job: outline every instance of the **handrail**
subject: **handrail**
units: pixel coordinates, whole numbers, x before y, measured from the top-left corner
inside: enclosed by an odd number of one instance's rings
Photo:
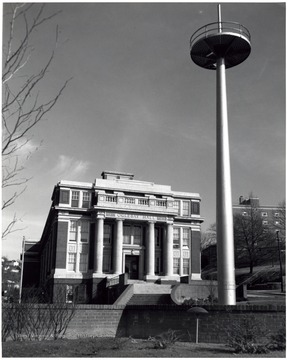
[[[236,22],[227,22],[223,21],[225,22],[215,22],[207,24],[201,27],[191,36],[190,41],[190,48],[192,48],[192,46],[198,38],[205,34],[205,37],[210,36],[210,33],[219,34],[224,34],[224,32],[232,32],[238,34],[247,38],[250,43],[251,39],[251,36],[249,30],[244,26]],[[220,27],[220,32],[219,30]]]

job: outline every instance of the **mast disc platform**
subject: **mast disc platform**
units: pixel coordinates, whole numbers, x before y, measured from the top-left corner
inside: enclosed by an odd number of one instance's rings
[[[234,22],[215,22],[206,25],[197,30],[192,36],[190,40],[190,55],[195,64],[206,69],[216,70],[217,59],[221,57],[225,58],[225,67],[230,68],[239,64],[245,60],[249,55],[251,51],[251,39],[249,31],[242,25]]]

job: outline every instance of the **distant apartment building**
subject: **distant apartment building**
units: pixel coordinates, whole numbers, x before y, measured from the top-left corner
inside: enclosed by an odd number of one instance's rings
[[[277,205],[261,205],[258,197],[249,196],[245,198],[240,195],[238,203],[233,205],[233,216],[238,215],[238,214],[244,217],[250,214],[251,209],[255,210],[257,214],[256,221],[259,220],[263,223],[261,228],[271,232],[270,242],[261,248],[261,256],[262,264],[266,264],[266,258],[269,265],[278,262],[278,246],[276,232],[279,229],[280,246],[283,252],[285,245],[284,246],[285,239],[285,209]],[[202,250],[202,264],[203,268],[210,266],[216,266],[217,258],[217,253],[216,238]]]
[[[132,281],[162,283],[174,281],[178,283],[183,275],[193,280],[201,280],[200,244],[201,240],[201,224],[203,220],[200,214],[200,195],[196,193],[173,191],[170,186],[156,184],[152,182],[135,180],[133,174],[110,171],[105,171],[92,183],[77,182],[61,180],[55,187],[52,196],[52,203],[40,242],[34,243],[28,242],[25,247],[24,260],[23,288],[32,286],[30,279],[39,287],[48,289],[52,300],[60,286],[66,290],[66,298],[70,299],[77,288],[77,300],[84,303],[102,302],[103,284],[108,280],[112,280],[124,274]]]
[[[260,205],[259,198],[255,197],[251,197],[245,198],[241,195],[239,198],[239,203],[233,206],[233,214],[240,214],[243,216],[247,216],[250,208],[256,209],[260,216],[262,220],[262,225],[267,228],[274,231],[278,230],[282,230],[282,226],[283,218],[282,220],[284,210],[277,205],[276,206],[272,206]]]

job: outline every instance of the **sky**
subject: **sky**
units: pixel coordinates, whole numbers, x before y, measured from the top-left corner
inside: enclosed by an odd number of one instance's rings
[[[35,49],[32,57],[24,70],[28,73],[42,67],[53,50],[56,25],[60,31],[54,60],[47,76],[41,86],[39,94],[44,98],[54,95],[68,78],[72,78],[58,102],[43,122],[33,129],[32,138],[19,157],[23,160],[30,150],[33,154],[25,164],[24,175],[31,178],[25,191],[14,206],[2,213],[3,227],[15,212],[23,220],[18,225],[19,230],[2,242],[2,254],[14,260],[20,257],[22,238],[39,240],[50,208],[54,185],[62,179],[92,183],[105,169],[133,173],[137,179],[171,186],[172,190],[199,193],[202,199],[201,214],[204,218],[203,231],[215,222],[216,146],[216,72],[197,67],[191,60],[189,53],[189,39],[200,26],[217,21],[217,3],[193,2],[139,3],[135,2],[117,3],[62,3],[53,2],[46,5],[45,12],[49,14],[62,10],[57,16],[43,26],[31,40]],[[247,27],[251,34],[252,51],[247,60],[238,66],[227,70],[227,88],[230,152],[233,203],[237,205],[240,194],[247,198],[251,192],[260,199],[261,205],[276,205],[285,199],[285,3],[252,3],[222,2],[222,21],[236,21]],[[5,16],[3,22],[5,39]]]

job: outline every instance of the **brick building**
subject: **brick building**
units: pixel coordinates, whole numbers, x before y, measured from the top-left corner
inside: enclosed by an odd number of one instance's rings
[[[105,281],[115,279],[123,274],[130,280],[143,282],[162,283],[174,281],[179,282],[182,276],[189,276],[190,280],[201,280],[200,250],[201,226],[203,219],[200,215],[200,196],[196,193],[173,191],[170,186],[155,184],[151,182],[135,180],[132,174],[106,171],[92,183],[75,182],[62,180],[55,186],[52,196],[52,203],[41,239],[36,245],[27,244],[24,259],[23,288],[30,286],[28,273],[32,272],[35,265],[34,279],[35,285],[47,289],[52,299],[60,287],[65,289],[67,301],[77,295],[77,300],[84,303],[105,302],[102,297]],[[35,271],[38,277],[35,280]]]
[[[275,231],[277,230],[282,231],[283,221],[285,216],[282,212],[286,210],[281,208],[277,204],[276,206],[272,206],[260,205],[259,198],[251,196],[247,198],[240,196],[239,199],[239,203],[233,206],[233,215],[240,214],[243,216],[247,216],[251,208],[255,209],[259,212],[262,219],[262,225],[265,227]]]

